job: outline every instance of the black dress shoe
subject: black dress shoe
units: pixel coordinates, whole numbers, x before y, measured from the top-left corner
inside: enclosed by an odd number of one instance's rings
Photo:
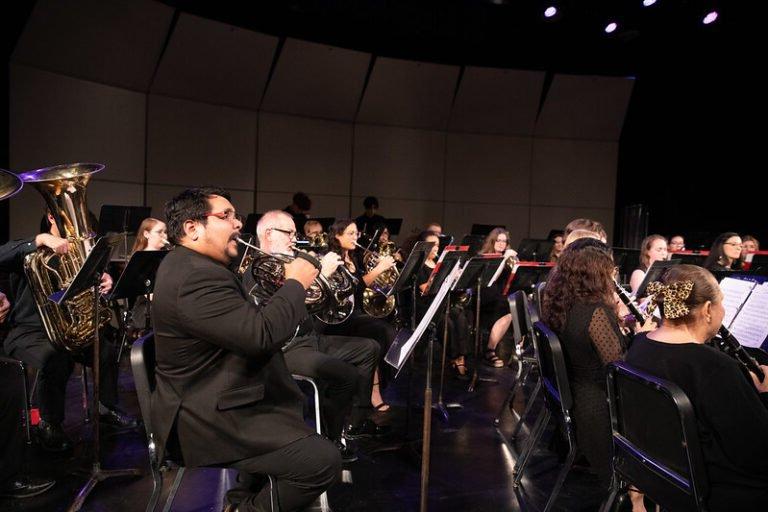
[[[46,451],[57,452],[64,452],[72,449],[72,443],[62,428],[61,424],[54,424],[41,420],[38,425],[35,434],[37,440],[40,447]]]
[[[0,497],[21,499],[36,496],[48,490],[55,485],[55,480],[44,478],[36,478],[25,476],[19,476],[4,484],[0,488]]]
[[[102,424],[119,428],[134,428],[138,426],[138,422],[136,418],[118,409],[119,408],[101,406],[108,412],[100,413],[100,423]]]
[[[367,418],[358,425],[349,425],[344,433],[344,437],[347,439],[357,439],[369,437],[374,437],[386,435],[390,432],[390,426],[382,426]]]
[[[342,459],[342,463],[351,463],[357,461],[358,459],[356,452],[349,446],[345,446],[340,440],[333,441],[341,455]]]

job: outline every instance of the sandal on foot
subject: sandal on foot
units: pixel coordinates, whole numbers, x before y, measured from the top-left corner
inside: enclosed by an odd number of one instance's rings
[[[495,349],[487,348],[484,355],[484,359],[485,363],[494,368],[501,368],[504,366],[504,362],[495,354]]]

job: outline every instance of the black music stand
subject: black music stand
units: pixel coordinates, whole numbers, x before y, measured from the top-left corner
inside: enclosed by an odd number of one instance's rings
[[[412,289],[412,318],[411,329],[414,330],[416,326],[415,315],[416,294],[417,288],[415,285],[415,280],[419,270],[425,261],[434,244],[433,242],[419,241],[413,247],[408,257],[405,261],[397,279],[386,295],[387,296],[402,292],[408,289]]]
[[[130,299],[140,296],[144,296],[147,302],[147,314],[144,328],[148,330],[151,326],[150,307],[150,297],[154,288],[156,272],[160,264],[169,251],[161,250],[159,251],[139,251],[134,253],[118,279],[117,283],[109,297],[109,300]],[[124,328],[122,341],[117,359],[119,364],[126,341],[126,333]]]
[[[450,235],[444,234],[440,234],[442,235],[438,235],[439,243],[438,254],[442,254],[446,247],[453,245],[454,237]]]
[[[501,224],[473,224],[471,230],[471,235],[480,235],[484,237],[490,234],[492,230],[498,227],[506,229],[506,226]]]
[[[483,246],[486,236],[487,235],[483,235],[472,234],[466,235],[462,238],[460,245],[464,246],[465,245],[469,246],[469,250],[470,254],[477,254]]]
[[[102,470],[100,463],[100,444],[99,433],[100,417],[99,413],[100,363],[99,308],[100,297],[99,288],[101,277],[110,261],[111,255],[120,240],[119,235],[101,237],[93,248],[68,288],[52,294],[48,299],[60,305],[81,293],[92,289],[94,306],[93,363],[93,387],[91,412],[94,417],[91,422],[93,430],[92,439],[93,445],[92,460],[92,469],[90,478],[80,490],[67,512],[75,512],[80,510],[88,496],[98,483],[109,478],[128,476],[138,476],[142,473],[137,469],[109,470]]]
[[[152,208],[147,206],[133,206],[103,205],[100,210],[99,219],[99,235],[102,236],[111,233],[116,233],[121,235],[124,240],[125,257],[128,258],[128,236],[136,233],[142,221],[151,216]]]
[[[648,285],[652,282],[661,280],[663,276],[670,267],[680,264],[681,260],[679,259],[672,259],[674,260],[662,261],[655,261],[648,270],[642,282],[634,296],[637,297],[645,297],[645,292]]]
[[[620,283],[627,283],[631,274],[640,264],[640,250],[636,249],[620,247],[612,247],[613,258],[615,264],[619,269]]]
[[[468,392],[473,392],[476,388],[477,383],[479,379],[478,368],[480,360],[480,326],[481,292],[482,288],[487,285],[504,259],[502,256],[490,255],[482,255],[471,258],[465,266],[461,276],[455,285],[455,289],[461,289],[474,288],[476,312],[475,317],[475,352],[473,374],[468,387]]]
[[[390,237],[398,235],[401,231],[403,220],[402,218],[387,218],[384,222],[385,226],[389,232]]]
[[[517,250],[517,256],[520,261],[536,261],[543,262],[548,261],[555,242],[544,239],[535,239],[528,238],[521,240]]]
[[[260,219],[263,215],[262,213],[251,213],[247,215],[243,228],[241,232],[255,235],[256,233],[257,224]]]
[[[706,259],[708,255],[708,251],[689,250],[683,251],[671,253],[672,257],[681,261],[682,264],[687,264],[699,266],[703,266]]]
[[[517,291],[521,290],[528,295],[532,294],[535,290],[536,285],[546,281],[548,275],[555,265],[554,263],[544,262],[521,262],[516,267],[515,271],[511,274],[504,288],[504,294],[508,295]]]
[[[430,276],[431,283],[429,288],[425,291],[424,295],[434,296],[438,291],[445,280],[450,274],[457,262],[461,264],[469,258],[469,252],[466,250],[453,250],[446,253],[439,265],[433,271],[434,276]],[[446,358],[447,360],[448,331],[451,303],[451,295],[450,291],[445,301],[445,313],[443,335],[443,343],[441,359],[441,370],[437,404],[433,407],[440,412],[445,422],[449,421],[448,408],[462,408],[461,404],[457,402],[450,403],[446,405],[443,400],[444,381]]]

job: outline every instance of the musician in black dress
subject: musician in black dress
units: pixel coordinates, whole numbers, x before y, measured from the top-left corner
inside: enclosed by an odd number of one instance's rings
[[[693,405],[710,487],[707,503],[709,511],[762,510],[768,509],[768,435],[768,367],[762,366],[766,378],[760,383],[753,373],[748,378],[737,361],[705,343],[717,333],[724,316],[723,297],[716,280],[707,270],[691,265],[680,265],[672,268],[665,274],[662,286],[652,288],[656,293],[653,301],[660,304],[664,321],[659,329],[636,337],[626,356],[626,362],[639,369],[676,384],[683,390]]]
[[[602,487],[607,491],[611,482],[611,429],[606,390],[606,364],[622,359],[629,341],[620,330],[613,284],[614,264],[610,249],[601,241],[591,238],[582,238],[571,243],[564,251],[549,276],[542,298],[542,320],[559,336],[565,356],[566,366],[573,397],[573,415],[577,443],[594,471],[598,474]],[[652,328],[651,324],[644,326],[635,326],[638,331]]]

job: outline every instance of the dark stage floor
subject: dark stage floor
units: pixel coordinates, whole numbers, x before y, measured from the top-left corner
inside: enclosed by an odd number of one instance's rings
[[[429,508],[435,511],[510,511],[542,509],[555,478],[556,457],[544,450],[537,452],[517,494],[512,486],[513,454],[502,442],[492,420],[515,376],[510,369],[496,370],[481,364],[481,374],[498,382],[482,382],[474,393],[466,393],[466,383],[450,378],[446,380],[445,402],[463,402],[464,408],[451,410],[449,422],[444,422],[439,414],[433,414],[431,470]],[[418,510],[420,478],[419,460],[412,454],[421,449],[418,441],[403,445],[399,440],[420,437],[422,417],[420,407],[424,385],[423,372],[416,370],[412,379],[412,413],[409,427],[406,433],[407,417],[408,373],[401,375],[386,391],[386,399],[394,406],[391,411],[374,417],[377,422],[393,425],[393,436],[389,441],[359,443],[360,459],[348,466],[342,482],[328,493],[333,511],[393,512]],[[74,375],[69,384],[66,429],[77,443],[74,456],[56,457],[31,448],[28,460],[34,473],[56,477],[57,485],[43,496],[14,502],[0,500],[0,511],[63,511],[68,507],[80,486],[86,481],[90,463],[84,448],[90,427],[84,425],[79,381]],[[115,433],[102,429],[103,466],[107,468],[137,467],[143,469],[143,477],[111,480],[99,484],[82,510],[139,512],[145,510],[152,483],[148,470],[147,452],[143,430]],[[188,470],[171,510],[193,512],[221,510],[222,497],[233,474],[225,470]],[[594,476],[577,467],[570,473],[555,510],[566,511],[597,510],[600,498],[596,493]],[[133,414],[139,414],[128,362],[124,359],[121,370],[120,387],[122,407]],[[508,410],[501,425],[501,432],[510,433],[515,421]],[[518,393],[514,408],[522,410],[522,395]],[[169,490],[172,472],[166,476],[164,494]],[[437,400],[437,378],[434,393]]]

